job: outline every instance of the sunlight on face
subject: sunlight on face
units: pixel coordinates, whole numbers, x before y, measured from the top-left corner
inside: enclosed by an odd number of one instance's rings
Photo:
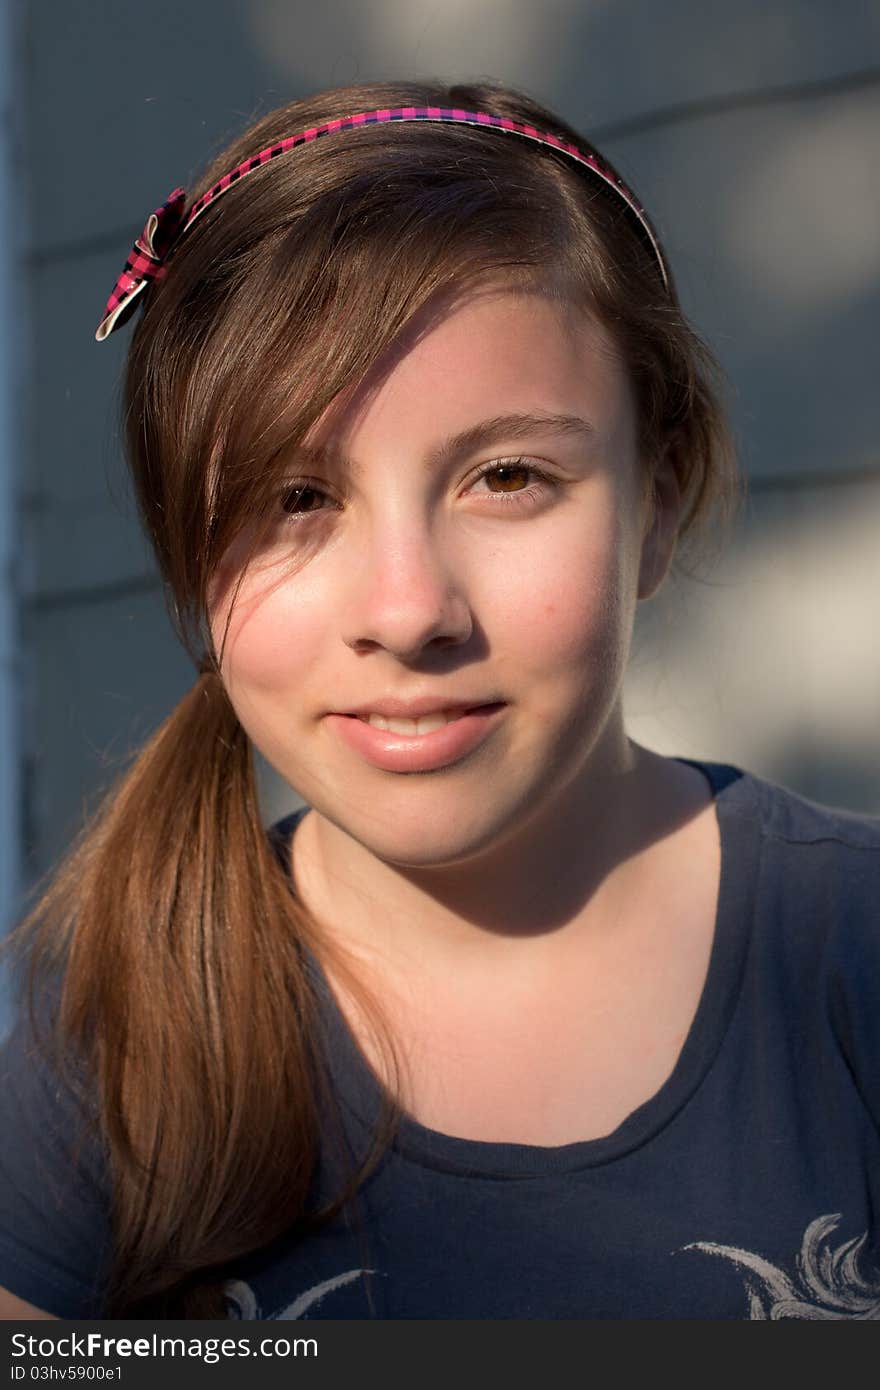
[[[232,703],[255,746],[310,806],[377,854],[400,864],[443,864],[499,843],[538,811],[570,814],[573,796],[596,790],[626,759],[619,696],[638,596],[646,519],[632,389],[607,333],[582,311],[535,292],[494,287],[475,294],[417,325],[356,390],[334,401],[290,464],[290,488],[279,501],[278,522],[240,586],[229,624],[222,674]],[[440,754],[438,766],[389,765],[363,749],[344,712],[396,698],[408,703],[425,697],[439,705],[502,706],[460,756]],[[211,615],[214,640],[220,649],[235,566],[226,571]]]

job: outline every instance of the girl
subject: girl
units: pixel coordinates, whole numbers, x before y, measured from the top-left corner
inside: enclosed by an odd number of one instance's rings
[[[191,196],[178,189],[149,221],[111,297],[98,338],[142,307],[128,361],[124,424],[137,495],[167,588],[174,623],[200,671],[192,689],[140,753],[15,935],[29,968],[30,999],[3,1055],[1,1276],[7,1316],[190,1318],[859,1318],[880,1316],[874,1212],[880,1209],[878,1022],[880,822],[816,805],[733,766],[658,756],[627,738],[620,696],[637,603],[657,593],[682,546],[731,513],[737,482],[711,357],[683,317],[662,249],[635,197],[581,135],[523,94],[498,87],[403,83],[347,87],[294,103],[262,119],[217,159]],[[265,834],[255,790],[251,748],[255,745],[306,804]]]

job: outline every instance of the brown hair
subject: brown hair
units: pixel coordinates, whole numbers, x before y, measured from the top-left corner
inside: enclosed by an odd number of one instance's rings
[[[357,129],[304,146],[252,174],[208,209],[178,245],[165,280],[150,290],[130,347],[125,390],[126,443],[139,505],[165,583],[172,622],[201,673],[191,690],[142,748],[81,833],[13,937],[26,945],[30,1004],[52,978],[62,982],[53,1036],[56,1064],[83,1063],[112,1174],[114,1259],[106,1306],[107,1316],[224,1317],[223,1267],[281,1235],[329,1218],[351,1194],[392,1133],[393,1105],[369,1155],[360,1155],[334,1205],[318,1215],[308,1211],[326,1090],[307,955],[328,961],[333,943],[297,900],[261,825],[250,743],[224,691],[208,622],[211,588],[230,545],[277,504],[289,443],[301,438],[343,388],[357,382],[434,295],[465,290],[496,271],[586,303],[612,331],[635,382],[647,483],[662,448],[671,450],[684,502],[678,540],[711,534],[710,521],[733,515],[737,477],[713,359],[682,314],[673,285],[665,289],[654,257],[621,201],[559,153],[486,128],[398,123]],[[307,126],[360,110],[407,105],[463,106],[530,123],[590,150],[584,137],[526,95],[497,85],[398,82],[344,87],[297,101],[264,117],[218,156],[191,194],[191,200],[251,153]]]

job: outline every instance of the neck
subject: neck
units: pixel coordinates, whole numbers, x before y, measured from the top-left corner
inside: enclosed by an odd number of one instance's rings
[[[605,932],[643,876],[643,866],[651,851],[705,805],[709,793],[704,779],[694,769],[656,755],[623,738],[617,755],[605,759],[501,841],[471,859],[451,865],[412,868],[386,862],[316,812],[309,812],[293,840],[293,876],[306,906],[333,932],[334,940],[365,961],[378,958],[404,969],[439,970],[458,967],[466,952],[469,964],[498,965],[514,956],[518,962],[550,954],[575,934]]]

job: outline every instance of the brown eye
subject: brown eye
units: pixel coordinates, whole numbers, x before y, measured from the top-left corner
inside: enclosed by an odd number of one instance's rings
[[[535,470],[524,464],[511,464],[498,465],[483,475],[487,482],[491,480],[497,482],[501,485],[498,489],[489,489],[504,492],[520,490],[520,485],[525,487]]]
[[[324,495],[320,489],[307,484],[298,484],[286,491],[282,496],[281,504],[284,511],[289,515],[297,515],[315,511],[320,509],[320,500]]]
[[[492,462],[482,466],[473,484],[472,491],[476,497],[482,497],[484,506],[486,494],[508,505],[524,507],[550,498],[555,486],[551,478],[527,458],[511,458]]]

